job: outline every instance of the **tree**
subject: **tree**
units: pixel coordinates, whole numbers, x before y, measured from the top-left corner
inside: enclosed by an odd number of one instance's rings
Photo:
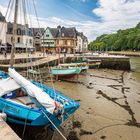
[[[113,34],[104,34],[98,37],[94,41],[90,42],[89,47],[89,49],[94,51],[97,50],[105,50],[103,51],[107,50],[108,51],[113,50],[117,51],[126,50],[140,50],[140,24],[139,22],[135,28],[131,28],[123,30],[118,30],[117,33]]]

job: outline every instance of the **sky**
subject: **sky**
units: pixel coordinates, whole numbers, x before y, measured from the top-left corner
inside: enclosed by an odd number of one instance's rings
[[[31,26],[36,27],[41,27],[46,28],[47,26],[52,27],[56,27],[59,25],[67,27],[76,27],[76,29],[80,32],[82,32],[88,37],[89,41],[93,40],[97,37],[103,34],[113,33],[120,29],[124,29],[128,28],[135,27],[138,22],[140,22],[140,0],[26,0],[27,4],[28,22]],[[9,0],[0,0],[0,11],[1,11],[3,15],[5,15],[8,5]],[[23,23],[23,16],[21,10],[22,5],[20,3],[19,18],[19,22],[22,21]],[[36,9],[39,22],[38,24],[37,20],[36,15],[34,10],[33,1],[34,1]],[[12,15],[11,15],[6,19],[11,21]],[[13,13],[13,9],[12,9],[10,13]]]

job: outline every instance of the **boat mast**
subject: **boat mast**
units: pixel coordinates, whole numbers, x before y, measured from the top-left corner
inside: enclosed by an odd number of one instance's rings
[[[16,0],[15,3],[15,7],[14,18],[13,31],[13,39],[12,43],[11,56],[10,65],[12,68],[14,64],[15,52],[15,47],[16,41],[17,27],[17,16],[18,12],[19,0]]]

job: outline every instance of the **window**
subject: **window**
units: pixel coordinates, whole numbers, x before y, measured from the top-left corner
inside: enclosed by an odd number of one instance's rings
[[[13,29],[12,31],[12,28],[8,28],[8,32],[11,33],[12,33]]]
[[[30,44],[32,44],[32,39],[30,39]]]
[[[49,34],[46,34],[46,37],[49,37]]]
[[[21,30],[19,29],[17,29],[17,35],[21,35]]]
[[[17,42],[20,43],[20,37],[18,37]]]

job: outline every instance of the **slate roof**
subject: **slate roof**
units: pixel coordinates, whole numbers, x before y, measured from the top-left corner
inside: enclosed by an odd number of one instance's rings
[[[26,35],[26,29],[25,25],[19,24],[17,24],[17,30],[20,29],[21,33],[18,35]],[[7,24],[7,34],[12,34],[13,32],[13,23],[9,22]],[[28,36],[32,36],[32,32],[30,28],[28,28],[27,32],[28,30],[27,34]],[[28,26],[28,25],[27,24],[27,26]]]
[[[75,27],[73,27],[67,28],[62,26],[61,28],[61,26],[57,26],[57,28],[53,28],[47,27],[46,30],[48,29],[51,33],[54,38],[61,38],[59,37],[64,38],[76,38],[77,36],[81,36],[81,37],[84,41],[88,41],[86,36],[83,36],[85,35],[81,32],[78,32]]]
[[[73,37],[72,38],[76,37],[76,29],[74,27],[68,28],[62,27],[61,30],[61,37]],[[63,35],[64,33],[64,36]]]
[[[33,34],[33,36],[37,36],[38,35],[42,36],[45,30],[44,28],[30,28]]]
[[[1,12],[0,13],[0,22],[5,22],[6,20],[4,16],[3,16]]]
[[[76,32],[77,36],[80,36],[85,42],[89,40],[88,39],[86,36],[84,36],[83,32],[77,32],[79,31]]]
[[[55,39],[56,38],[60,37],[63,38],[68,38],[66,37],[75,38],[76,36],[76,31],[75,27],[67,28],[59,26],[56,28],[52,28],[48,27],[48,28]]]
[[[58,37],[59,31],[59,29],[57,28],[52,28],[48,27],[48,29],[49,29],[51,33],[54,38]]]
[[[85,35],[83,39],[85,42],[88,42],[88,39]]]

